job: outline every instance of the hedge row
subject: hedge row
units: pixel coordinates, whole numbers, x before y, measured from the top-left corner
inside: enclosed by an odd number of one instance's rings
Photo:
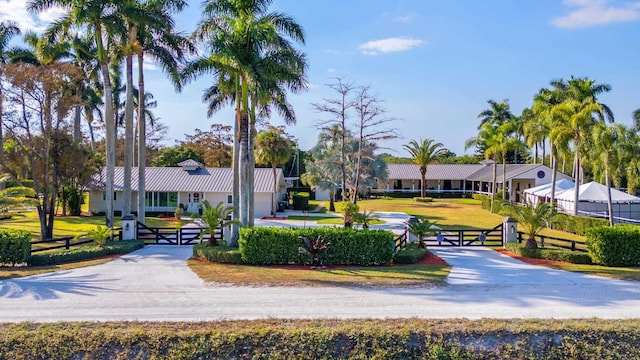
[[[29,257],[31,249],[31,233],[25,230],[7,229],[0,229],[0,265],[8,265],[13,266],[17,264],[25,263]]]
[[[592,228],[587,231],[587,248],[593,259],[597,263],[608,266],[640,266],[640,227],[632,225],[619,225],[614,227],[605,226]]]
[[[553,220],[551,225],[553,229],[576,234],[582,236],[586,235],[588,229],[595,227],[605,226],[609,226],[608,220],[599,218],[595,218],[583,216],[574,216],[563,214],[558,214]]]
[[[360,230],[337,228],[318,228],[296,229],[260,227],[242,228],[240,232],[239,249],[245,263],[260,265],[273,264],[309,264],[309,257],[299,249],[305,245],[299,236],[305,236],[312,240],[322,235],[330,244],[323,255],[324,259],[323,263],[327,265],[360,265],[367,266],[388,264],[392,261],[394,240],[391,232],[380,230]]]
[[[0,325],[0,359],[604,359],[640,359],[640,320],[634,320],[504,320],[484,319],[475,321],[463,319],[441,320],[400,319],[384,320],[272,320],[256,321],[228,321],[197,323],[165,323],[133,322],[111,323],[66,323],[44,324],[25,323]]]
[[[223,244],[216,246],[209,246],[205,243],[201,243],[193,245],[193,255],[199,258],[218,263],[235,264],[243,264],[242,258],[240,252],[237,248],[233,248]]]
[[[103,248],[99,248],[91,245],[81,246],[67,250],[66,249],[49,251],[32,255],[27,261],[29,266],[43,266],[75,261],[80,261],[92,259],[105,256],[120,254],[125,254],[141,248],[145,245],[143,240],[132,240],[126,241],[107,242]]]
[[[562,261],[577,264],[592,264],[592,259],[588,253],[567,250],[542,248],[532,249],[525,248],[522,244],[514,243],[510,243],[506,244],[507,251],[508,250],[518,255],[531,258],[536,258],[549,260]]]
[[[293,194],[292,198],[293,208],[295,210],[307,210],[309,206],[309,196],[308,194],[296,193],[298,194]]]
[[[421,260],[425,257],[427,253],[427,249],[421,248],[419,247],[417,242],[408,244],[404,249],[394,253],[393,258],[393,263],[400,264],[414,264]]]

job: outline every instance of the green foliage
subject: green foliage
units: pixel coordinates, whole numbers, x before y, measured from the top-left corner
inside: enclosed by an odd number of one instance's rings
[[[608,226],[609,224],[607,219],[595,218],[583,216],[573,216],[565,214],[558,214],[551,223],[552,228],[558,230],[584,236],[589,228],[604,226]]]
[[[201,242],[205,234],[209,235],[208,245],[213,246],[217,246],[218,244],[215,235],[216,231],[219,229],[232,224],[239,224],[239,220],[235,219],[227,220],[231,215],[234,209],[233,207],[227,207],[220,201],[214,208],[208,200],[203,200],[201,204],[203,211],[201,218],[205,225],[205,226],[200,234],[200,240]]]
[[[296,229],[256,227],[241,229],[239,243],[243,261],[250,264],[306,264],[308,259],[306,255],[300,253],[299,248],[305,246],[300,237],[304,236],[311,239],[321,236],[332,245],[326,249],[325,265],[362,265],[366,266],[387,264],[391,262],[393,253],[393,233],[379,230],[367,230],[357,231],[352,229],[334,228],[318,228]]]
[[[304,244],[304,247],[299,247],[299,252],[308,256],[310,263],[310,265],[316,267],[323,266],[326,258],[326,251],[330,244],[320,234],[314,241],[305,236],[300,236],[300,237]]]
[[[309,205],[309,195],[304,193],[297,193],[292,195],[293,206],[294,210],[307,210]]]
[[[105,226],[99,225],[93,229],[87,232],[86,236],[87,236],[93,240],[98,248],[103,248],[107,240],[111,238],[111,229]],[[76,238],[80,237],[82,235],[78,235]]]
[[[308,359],[590,359],[640,359],[640,325],[638,320],[498,320],[492,319],[472,320],[462,319],[440,320],[402,319],[386,320],[288,320],[270,319],[254,321],[229,321],[192,323],[130,322],[106,323],[99,322],[53,323],[26,323],[0,325],[0,358],[7,359]]]
[[[178,166],[177,164],[183,161],[191,159],[199,162],[204,164],[204,160],[195,150],[190,147],[182,146],[176,146],[164,149],[152,160],[151,165],[155,167],[174,167]]]
[[[379,219],[379,217],[375,212],[369,211],[363,211],[362,213],[358,213],[354,215],[353,214],[353,219],[356,224],[362,224],[363,229],[368,229],[371,222],[372,222]]]
[[[243,264],[242,258],[240,252],[237,248],[230,247],[225,244],[221,244],[217,246],[209,246],[203,243],[193,245],[193,256],[213,262],[229,264]]]
[[[102,249],[94,246],[82,246],[70,249],[54,250],[35,254],[30,256],[27,262],[29,266],[42,266],[58,264],[67,262],[88,260],[110,255],[125,254],[144,247],[144,241],[140,240],[132,240],[130,241],[107,242]]]
[[[0,229],[0,265],[10,265],[12,266],[26,262],[30,254],[31,248],[31,233],[25,230],[7,229]]]
[[[415,197],[412,199],[416,202],[431,202],[433,201],[433,197]]]
[[[577,264],[591,264],[592,262],[591,256],[587,253],[575,251],[560,249],[534,248],[525,248],[522,244],[514,243],[510,243],[506,244],[507,251],[508,250],[520,256],[534,258],[567,262]]]
[[[535,205],[527,200],[525,207],[508,203],[503,204],[503,209],[507,211],[511,216],[515,217],[518,222],[528,236],[525,247],[530,248],[536,248],[537,244],[535,238],[542,230],[549,226],[551,222],[556,215],[557,214],[553,205],[541,202]]]
[[[435,234],[435,230],[433,227],[435,226],[435,222],[431,222],[425,218],[424,220],[418,219],[418,221],[409,224],[409,232],[414,235],[418,238],[418,246],[421,248],[426,248],[426,245],[424,241],[424,237]]]
[[[9,180],[5,181],[5,188],[18,187],[24,187],[33,188],[34,184],[33,180],[25,179],[19,181],[13,180]]]
[[[70,215],[75,216],[80,216],[81,212],[81,206],[84,200],[82,189],[78,187],[66,186],[61,189],[59,201],[65,206]]]
[[[594,262],[607,266],[640,266],[640,226],[630,225],[621,225],[612,227],[606,226],[592,228],[587,230],[587,248]]]
[[[345,228],[351,228],[355,221],[355,218],[359,211],[359,206],[351,202],[345,201],[340,204],[339,209],[343,216],[343,222]]]
[[[182,207],[177,207],[174,211],[174,215],[175,219],[180,219],[182,215],[183,211]]]
[[[393,254],[393,263],[400,264],[414,264],[423,259],[427,255],[427,250],[423,248],[420,248],[418,244],[414,243],[410,243],[403,249]]]

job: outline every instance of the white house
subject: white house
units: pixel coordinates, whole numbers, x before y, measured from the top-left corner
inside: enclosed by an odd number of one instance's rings
[[[427,166],[426,181],[426,193],[458,192],[473,193],[492,193],[493,166],[491,162],[484,162],[480,164],[431,164]],[[526,189],[550,183],[552,171],[549,167],[541,164],[507,164],[504,179],[501,164],[497,164],[496,180],[499,188],[506,182],[506,187],[510,194],[510,198],[520,202],[520,195]],[[371,190],[375,192],[420,192],[421,177],[418,164],[389,164],[387,180],[385,183],[378,183],[378,187]],[[570,179],[570,177],[558,171],[557,179]]]
[[[199,203],[205,199],[214,205],[221,202],[231,207],[232,202],[232,168],[206,168],[201,164],[192,160],[181,162],[179,167],[145,167],[145,212],[165,212],[172,213],[181,203],[186,212],[198,213]],[[254,213],[257,218],[271,215],[271,206],[273,191],[273,170],[269,168],[255,168],[255,204]],[[106,210],[104,187],[105,189],[106,168],[96,177],[88,187],[89,193],[89,211],[94,212],[102,212]],[[116,167],[114,179],[114,211],[121,211],[123,204],[124,167]],[[138,169],[134,167],[132,171],[131,187],[132,191],[131,200],[131,207],[133,213],[137,212]],[[285,191],[285,182],[281,169],[277,169],[276,175],[278,180],[277,199],[283,199]]]

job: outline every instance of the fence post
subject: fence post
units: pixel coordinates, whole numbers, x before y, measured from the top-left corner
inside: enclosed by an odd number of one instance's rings
[[[540,236],[541,238],[541,247],[545,247],[545,236]]]
[[[70,241],[71,239],[72,238],[68,237],[64,239],[65,241],[65,249],[69,250],[70,248]]]
[[[574,240],[572,240],[571,243],[571,251],[575,251],[576,244]]]

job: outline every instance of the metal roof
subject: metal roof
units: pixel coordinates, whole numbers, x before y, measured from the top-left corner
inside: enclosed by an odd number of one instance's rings
[[[506,170],[505,177],[507,181],[514,178],[518,178],[518,176],[524,173],[538,168],[552,170],[541,164],[506,164]],[[489,182],[493,181],[493,166],[486,166],[469,176],[467,180]],[[502,183],[503,179],[502,168],[502,164],[498,163],[496,166],[496,182]]]
[[[177,164],[178,166],[183,167],[201,167],[204,165],[199,162],[192,159],[188,159],[186,160],[181,162]]]
[[[201,168],[194,170],[185,170],[180,167],[146,167],[145,172],[145,190],[149,192],[215,192],[232,193],[232,168]],[[255,192],[260,193],[271,193],[273,188],[273,170],[269,168],[256,168],[254,180]],[[103,169],[100,175],[96,175],[91,183],[87,188],[91,190],[105,190],[106,168]],[[124,167],[115,167],[114,191],[122,191],[124,182]],[[131,185],[132,191],[136,191],[138,186],[138,168],[133,166],[132,171]],[[284,186],[284,180],[281,169],[276,169],[280,187]]]
[[[433,180],[444,179],[451,180],[464,180],[474,173],[485,167],[485,165],[477,164],[431,164],[427,166],[426,180]],[[387,167],[388,175],[388,179],[410,180],[421,179],[419,166],[415,164],[388,164]]]

